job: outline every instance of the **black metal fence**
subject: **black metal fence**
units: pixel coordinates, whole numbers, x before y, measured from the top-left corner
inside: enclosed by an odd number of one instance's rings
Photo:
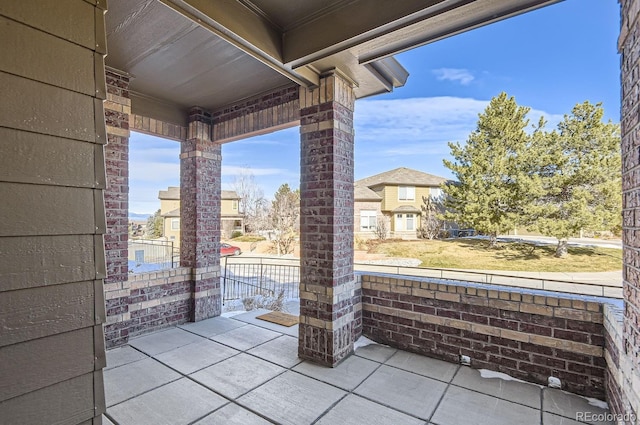
[[[282,292],[285,299],[299,298],[300,268],[297,261],[265,258],[240,258],[224,257],[221,262],[221,280],[223,291],[223,301],[249,298],[258,295],[263,295],[276,297]]]

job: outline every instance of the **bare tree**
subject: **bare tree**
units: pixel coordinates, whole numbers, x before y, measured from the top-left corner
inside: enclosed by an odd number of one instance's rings
[[[431,240],[438,236],[443,226],[443,221],[441,217],[444,212],[443,202],[441,198],[430,196],[422,196],[423,204],[421,207],[423,214],[421,226],[418,230],[419,237]]]
[[[299,231],[300,203],[300,194],[299,190],[292,191],[287,184],[282,184],[274,196],[270,214],[271,226],[275,231],[274,247],[278,255],[287,254],[293,252],[295,241]]]
[[[388,233],[388,223],[385,217],[379,217],[377,220],[376,226],[374,231],[377,238],[382,241],[387,239]]]
[[[249,232],[256,232],[268,228],[268,216],[269,208],[268,201],[265,199],[263,191],[257,183],[253,174],[250,169],[247,169],[235,177],[232,186],[240,198],[239,205],[239,211],[244,214],[246,226]]]

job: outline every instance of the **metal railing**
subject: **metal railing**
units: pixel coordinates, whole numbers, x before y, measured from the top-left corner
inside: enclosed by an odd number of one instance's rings
[[[437,279],[447,281],[453,281],[512,287],[543,291],[621,299],[623,295],[621,282],[601,283],[553,279],[468,270],[431,268],[355,263],[354,267],[356,271]],[[222,278],[225,300],[236,299],[261,294],[266,292],[277,295],[283,289],[287,298],[299,298],[299,259],[288,259],[257,257],[228,257],[222,261]]]
[[[252,258],[224,257],[221,261],[221,282],[223,290],[223,301],[242,299],[258,295],[264,295],[276,297],[282,292],[285,299],[294,299],[299,298],[299,285],[300,281],[299,270],[299,261],[290,262],[283,260],[258,257]]]
[[[155,240],[145,239],[129,239],[128,244],[130,271],[135,273],[174,268],[179,265],[179,248],[175,247],[172,241]]]

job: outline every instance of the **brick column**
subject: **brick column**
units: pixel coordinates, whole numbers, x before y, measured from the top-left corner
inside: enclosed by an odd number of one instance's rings
[[[131,102],[129,96],[129,75],[110,68],[106,72],[107,96],[104,107],[108,142],[105,147],[106,179],[106,188],[104,195],[107,230],[104,236],[106,257],[107,275],[105,282],[105,296],[108,320],[104,330],[108,346],[119,345],[127,342],[129,317],[128,272],[128,188],[129,166],[128,159],[130,133],[129,124]]]
[[[299,357],[333,367],[353,351],[354,325],[354,308],[353,301],[355,285],[353,269],[353,198],[354,135],[353,126],[354,95],[351,84],[338,74],[334,73],[321,79],[320,86],[312,91],[300,88],[301,148],[301,270],[300,296],[301,302],[299,334]]]
[[[181,266],[192,268],[193,279],[192,284],[192,308],[191,321],[197,321],[221,315],[220,270],[219,245],[220,241],[221,175],[221,146],[211,140],[212,119],[210,112],[194,106],[190,111],[187,140],[181,144]]]
[[[640,0],[621,0],[622,10],[621,30],[618,47],[621,54],[621,74],[622,96],[621,121],[622,139],[621,151],[622,157],[623,211],[623,283],[625,304],[623,337],[624,345],[621,363],[629,365],[623,368],[621,382],[623,397],[624,412],[615,413],[631,413],[635,403],[636,409],[633,413],[640,414],[637,409],[640,398],[640,195],[640,133],[639,110],[640,106],[638,70],[640,65],[638,53],[640,49]]]

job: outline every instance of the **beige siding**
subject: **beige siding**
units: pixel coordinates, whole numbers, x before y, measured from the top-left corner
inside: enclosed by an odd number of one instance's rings
[[[221,215],[238,215],[238,200],[232,200],[225,199],[221,200]]]
[[[400,201],[398,198],[398,186],[385,186],[383,192],[380,194],[383,196],[382,209],[384,211],[391,211],[401,206],[412,206],[421,211],[422,200],[422,196],[430,196],[430,189],[427,187],[415,187],[415,196],[413,201]]]
[[[76,424],[90,422],[104,411],[104,391],[101,371],[104,366],[104,341],[102,331],[105,313],[102,277],[105,272],[103,234],[106,228],[102,193],[105,183],[103,145],[106,141],[102,101],[105,93],[102,55],[105,51],[104,11],[91,2],[83,0],[59,0],[55,1],[0,1],[0,94],[0,200],[0,330],[0,422],[14,424]]]
[[[160,203],[161,204],[160,208],[161,212],[161,214],[165,214],[172,211],[180,208],[180,200],[176,200],[162,199]]]

